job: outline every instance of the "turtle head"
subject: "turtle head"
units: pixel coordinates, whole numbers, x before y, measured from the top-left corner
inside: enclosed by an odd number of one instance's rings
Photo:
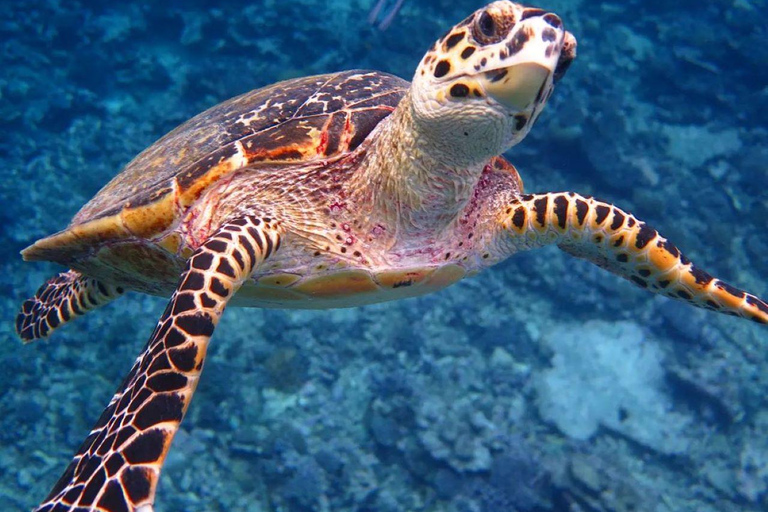
[[[525,137],[549,98],[555,83],[564,75],[576,53],[576,39],[565,30],[559,16],[544,10],[524,7],[509,1],[496,1],[477,11],[453,28],[433,45],[422,60],[412,82],[411,101],[414,120],[435,146],[446,149],[456,165],[471,165],[479,163],[510,148]]]

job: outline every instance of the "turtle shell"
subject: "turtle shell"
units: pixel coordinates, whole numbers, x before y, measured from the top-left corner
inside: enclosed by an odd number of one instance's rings
[[[187,121],[160,139],[137,156],[78,212],[66,230],[39,241],[22,252],[24,259],[62,261],[61,252],[72,254],[107,241],[136,237],[148,238],[163,232],[173,225],[179,214],[191,205],[212,185],[225,176],[246,166],[267,165],[288,165],[332,158],[354,150],[366,138],[379,122],[393,111],[409,86],[408,82],[395,76],[375,71],[353,70],[342,72],[287,80],[238,96],[213,107]]]

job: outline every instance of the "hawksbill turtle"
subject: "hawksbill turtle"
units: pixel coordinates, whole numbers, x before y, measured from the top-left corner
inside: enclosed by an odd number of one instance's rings
[[[15,326],[24,342],[45,337],[61,325],[132,290],[171,298],[138,359],[75,456],[38,511],[152,512],[160,470],[200,377],[209,340],[227,304],[288,308],[338,308],[391,300],[434,292],[522,251],[551,243],[653,292],[709,309],[768,324],[768,305],[759,298],[716,279],[689,261],[675,246],[646,223],[614,205],[572,192],[526,194],[515,167],[499,155],[524,139],[576,55],[576,42],[555,13],[499,0],[473,13],[433,44],[422,59],[411,82],[377,71],[355,70],[285,81],[233,98],[190,119],[141,153],[76,214],[68,229],[38,241],[22,252],[24,259],[53,261],[71,269],[50,279],[23,305]]]

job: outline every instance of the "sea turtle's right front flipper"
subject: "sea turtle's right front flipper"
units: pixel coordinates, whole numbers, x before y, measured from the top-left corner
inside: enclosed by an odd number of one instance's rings
[[[500,216],[499,245],[509,254],[521,250],[554,243],[571,255],[588,260],[650,291],[685,301],[696,306],[736,316],[740,316],[761,323],[768,323],[768,304],[756,296],[745,292],[709,275],[691,262],[671,243],[654,229],[630,214],[609,203],[569,192],[522,195],[506,205]]]
[[[59,481],[36,512],[96,511],[101,512],[152,512],[159,475],[172,439],[188,406],[198,381],[209,340],[228,301],[257,267],[280,246],[280,227],[274,220],[258,218],[240,218],[224,225],[190,257],[179,284],[142,353]]]

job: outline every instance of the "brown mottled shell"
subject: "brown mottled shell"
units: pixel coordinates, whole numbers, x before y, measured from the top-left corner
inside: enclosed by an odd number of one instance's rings
[[[367,137],[377,124],[394,110],[408,86],[408,82],[389,74],[373,71],[352,70],[338,73],[287,80],[241,95],[215,106],[184,123],[160,139],[136,157],[76,214],[67,230],[42,240],[24,251],[24,259],[48,259],[49,253],[64,248],[94,246],[107,241],[129,237],[151,237],[169,228],[175,222],[179,209],[190,206],[208,188],[223,177],[248,165],[287,165],[332,157],[354,150]]]

